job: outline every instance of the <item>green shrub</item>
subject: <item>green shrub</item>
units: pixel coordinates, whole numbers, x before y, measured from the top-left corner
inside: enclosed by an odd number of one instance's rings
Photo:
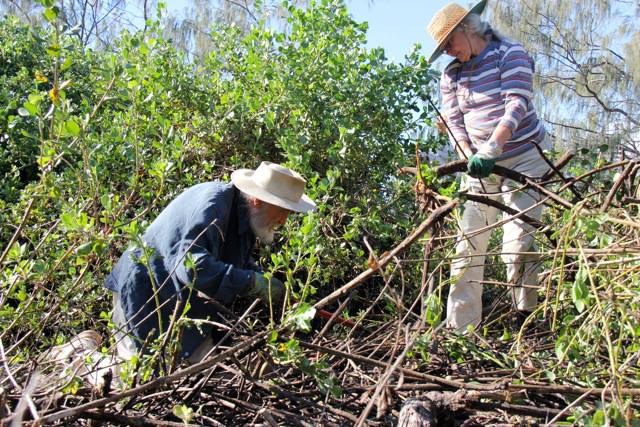
[[[403,238],[416,221],[410,181],[397,178],[397,167],[414,161],[415,142],[410,135],[420,135],[426,124],[421,106],[433,76],[423,57],[414,51],[401,65],[387,61],[382,50],[365,48],[366,25],[353,22],[341,1],[322,1],[302,10],[288,5],[290,33],[279,33],[261,23],[244,36],[235,27],[219,27],[212,30],[215,49],[202,64],[189,63],[161,34],[157,23],[142,33],[123,32],[111,51],[95,51],[79,46],[66,36],[54,19],[50,28],[29,30],[10,18],[3,21],[0,27],[16,45],[9,53],[20,77],[12,86],[15,96],[0,105],[12,127],[7,146],[21,153],[9,156],[11,164],[1,170],[5,177],[15,168],[30,168],[30,176],[18,176],[3,192],[0,220],[15,227],[3,227],[1,239],[5,248],[18,223],[22,230],[2,268],[2,280],[10,286],[1,327],[11,329],[13,338],[26,334],[33,339],[24,341],[41,347],[57,340],[56,333],[71,334],[83,327],[104,327],[98,313],[109,309],[109,298],[100,284],[130,239],[143,232],[146,223],[183,189],[198,182],[227,177],[231,169],[256,166],[261,159],[289,164],[308,179],[308,193],[320,204],[317,213],[292,220],[273,256],[264,252],[263,265],[286,277],[296,297],[306,299],[319,290],[338,286],[366,267],[365,236],[376,251],[382,252]],[[52,322],[41,322],[41,312],[53,306]],[[10,320],[18,315],[26,321],[18,325]],[[421,146],[435,148],[436,141]]]

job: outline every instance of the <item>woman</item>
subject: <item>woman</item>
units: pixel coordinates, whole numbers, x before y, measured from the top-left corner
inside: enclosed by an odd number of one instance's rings
[[[517,183],[491,174],[495,163],[532,177],[539,177],[549,169],[535,145],[548,144],[548,138],[532,104],[533,61],[521,45],[507,40],[479,18],[486,5],[484,0],[468,10],[457,4],[449,4],[436,13],[426,29],[438,45],[428,62],[434,61],[443,52],[455,58],[443,71],[441,79],[442,107],[444,119],[449,127],[450,136],[460,157],[468,159],[468,176],[464,179],[468,192],[489,194],[493,198],[538,220],[542,211],[538,194],[532,191],[513,191],[520,187]],[[488,228],[496,222],[497,209],[480,203],[466,202],[462,214],[461,231],[456,248],[456,256],[451,269],[452,282],[447,305],[447,326],[463,331],[468,325],[478,326],[482,316],[482,284],[486,249],[491,232]],[[528,315],[537,306],[537,276],[540,257],[531,255],[535,250],[533,229],[519,220],[505,222],[502,257],[507,267],[507,278],[512,287],[513,302],[521,318]]]

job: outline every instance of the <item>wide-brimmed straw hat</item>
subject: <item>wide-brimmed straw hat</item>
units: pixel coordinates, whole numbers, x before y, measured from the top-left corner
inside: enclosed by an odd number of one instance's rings
[[[470,14],[481,14],[486,6],[487,0],[482,0],[469,10],[455,3],[450,3],[439,10],[433,17],[427,26],[427,31],[434,40],[437,46],[427,61],[431,63],[437,59],[442,53],[446,41],[455,28]]]
[[[234,171],[231,175],[232,182],[238,189],[247,194],[268,203],[290,210],[297,212],[307,212],[315,209],[316,205],[308,196],[304,194],[305,180],[301,175],[294,171],[278,164],[263,161],[256,170],[246,169],[241,169]]]

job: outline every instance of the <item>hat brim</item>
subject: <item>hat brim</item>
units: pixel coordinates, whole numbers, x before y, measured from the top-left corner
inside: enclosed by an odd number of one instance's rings
[[[262,188],[256,185],[252,178],[255,171],[250,169],[238,169],[231,174],[231,181],[241,191],[251,196],[268,203],[296,212],[305,213],[314,210],[316,207],[315,203],[305,194],[301,196],[300,200],[296,202],[276,196],[266,191]]]
[[[447,40],[449,36],[462,21],[470,14],[480,14],[485,10],[486,6],[488,0],[482,0],[474,6],[455,23],[447,34],[443,41],[435,48],[428,60],[428,63],[433,63],[437,59],[438,59],[443,52],[444,45]]]

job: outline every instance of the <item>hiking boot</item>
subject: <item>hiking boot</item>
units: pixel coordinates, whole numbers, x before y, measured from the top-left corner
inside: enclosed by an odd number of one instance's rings
[[[520,330],[526,324],[528,329],[534,326],[536,322],[535,318],[527,320],[531,315],[533,313],[530,311],[515,311],[511,318],[511,323],[516,330]]]
[[[102,342],[102,338],[95,330],[86,330],[71,338],[71,339],[66,343],[53,347],[41,357],[41,361],[59,364],[66,364],[71,362],[80,354],[97,350]]]
[[[49,386],[59,387],[69,383],[75,377],[79,377],[94,387],[103,387],[108,380],[113,376],[111,370],[114,365],[114,358],[101,354],[99,349],[102,342],[102,338],[99,333],[93,330],[86,330],[73,337],[66,343],[54,347],[42,355],[39,359],[42,364],[48,364],[52,371],[45,382]]]

